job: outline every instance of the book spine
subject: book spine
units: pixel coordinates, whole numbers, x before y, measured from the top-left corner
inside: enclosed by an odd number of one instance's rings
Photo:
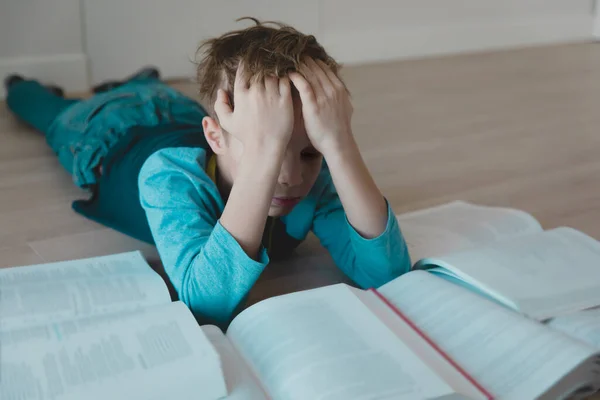
[[[401,311],[393,304],[374,288],[368,289],[370,290],[399,317],[407,324],[424,340],[460,373],[466,379],[475,387],[489,400],[494,400],[494,396],[489,392],[474,378],[466,371],[452,358],[442,349],[424,332],[415,324]]]

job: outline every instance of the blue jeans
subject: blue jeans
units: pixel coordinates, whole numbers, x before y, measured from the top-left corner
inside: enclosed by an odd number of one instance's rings
[[[13,85],[8,92],[7,99],[7,104],[10,110],[22,120],[33,127],[40,132],[46,134],[51,124],[60,113],[70,106],[78,102],[80,100],[72,99],[66,99],[56,95],[36,81],[23,81]]]
[[[151,127],[172,123],[202,126],[202,120],[207,114],[201,105],[161,81],[149,78],[130,81],[109,91],[95,95],[88,99],[79,100],[62,98],[55,95],[36,81],[24,81],[13,84],[8,92],[7,103],[10,110],[19,118],[44,134],[49,145],[57,155],[60,163],[73,177],[76,186],[85,187],[96,183],[97,177],[96,168],[109,151],[130,128],[137,127]]]

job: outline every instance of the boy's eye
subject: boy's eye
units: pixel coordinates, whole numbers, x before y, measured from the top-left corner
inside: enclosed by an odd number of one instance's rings
[[[318,158],[322,155],[317,151],[316,150],[314,151],[303,151],[301,154],[302,159],[309,160]]]

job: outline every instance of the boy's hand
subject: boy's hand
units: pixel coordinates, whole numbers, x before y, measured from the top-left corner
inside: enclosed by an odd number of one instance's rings
[[[388,214],[386,201],[376,185],[365,164],[351,131],[351,116],[353,110],[347,89],[338,77],[323,62],[307,59],[305,64],[301,66],[300,73],[291,73],[290,78],[300,94],[303,105],[303,118],[310,141],[325,157],[336,189],[348,220],[358,233],[367,238],[375,238],[382,234],[387,226]]]
[[[344,84],[328,66],[320,60],[315,61],[311,58],[307,58],[300,68],[300,72],[289,73],[290,79],[298,90],[301,98],[304,122],[311,143],[324,154],[340,146],[351,136],[351,118],[353,109],[348,92]]]
[[[266,77],[264,81],[252,82],[248,88],[248,82],[242,64],[237,71],[234,87],[234,97],[235,105],[232,109],[226,92],[222,88],[218,90],[216,103],[214,107],[221,127],[233,135],[244,144],[244,147],[253,146],[260,148],[269,144],[275,144],[286,147],[293,131],[294,115],[289,78]]]
[[[242,157],[238,160],[237,173],[219,222],[239,244],[246,254],[257,261],[265,225],[289,140],[293,131],[294,119],[294,112],[289,78],[269,77],[261,81],[253,80],[249,86],[242,64],[236,74],[233,98],[235,105],[231,104],[226,93],[220,90],[214,107],[221,127],[239,140],[243,147]]]

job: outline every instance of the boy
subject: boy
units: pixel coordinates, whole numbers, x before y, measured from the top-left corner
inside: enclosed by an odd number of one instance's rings
[[[37,123],[79,186],[92,187],[92,199],[75,203],[73,208],[89,218],[156,245],[169,278],[180,298],[202,322],[227,325],[270,260],[289,254],[312,230],[338,265],[360,288],[379,286],[410,269],[410,257],[393,212],[375,184],[362,159],[351,132],[352,108],[347,90],[337,74],[338,65],[313,38],[284,25],[264,25],[255,20],[256,25],[205,42],[198,72],[201,93],[211,106],[207,111],[154,78],[135,79],[86,101],[64,106],[50,122]],[[35,117],[19,109],[18,92],[28,81],[8,86],[8,106],[25,120]],[[36,98],[28,107],[45,107]]]

